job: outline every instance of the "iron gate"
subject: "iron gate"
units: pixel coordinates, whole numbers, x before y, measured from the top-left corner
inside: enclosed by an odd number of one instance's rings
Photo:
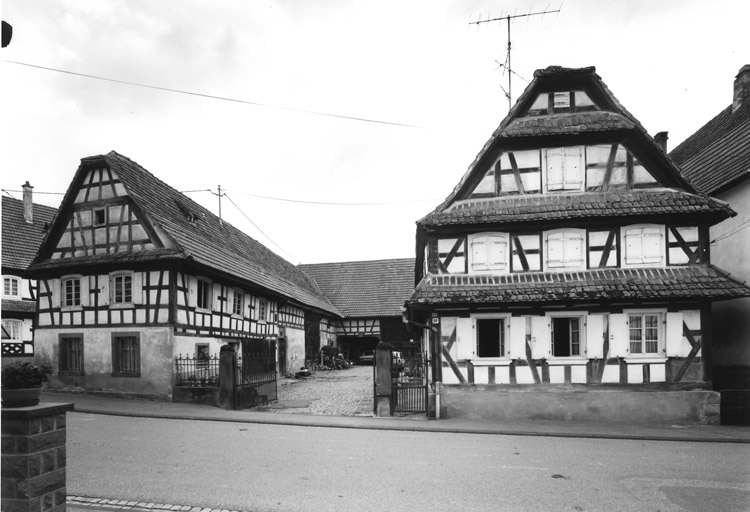
[[[237,362],[237,387],[236,397],[238,409],[272,401],[277,399],[276,350],[275,341],[271,339],[261,340],[247,340],[242,340],[242,353]]]
[[[393,396],[391,401],[394,412],[426,413],[428,397],[426,358],[422,353],[407,357],[403,362],[392,360],[392,377],[393,385],[392,390]]]

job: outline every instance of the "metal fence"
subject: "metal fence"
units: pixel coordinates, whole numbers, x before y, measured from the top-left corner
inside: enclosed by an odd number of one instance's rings
[[[219,360],[219,356],[199,357],[194,357],[180,355],[175,359],[176,365],[176,378],[175,385],[178,387],[219,387],[220,379]]]

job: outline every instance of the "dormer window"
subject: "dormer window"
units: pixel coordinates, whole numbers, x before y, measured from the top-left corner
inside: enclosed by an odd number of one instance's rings
[[[20,297],[20,279],[16,277],[3,277],[3,297],[9,297],[16,298]]]

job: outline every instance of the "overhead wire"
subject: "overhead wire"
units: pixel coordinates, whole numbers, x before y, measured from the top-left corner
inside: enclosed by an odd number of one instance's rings
[[[9,60],[3,61],[13,64],[65,74],[98,80],[163,91],[176,93],[211,99],[244,104],[261,107],[335,118],[363,122],[411,128],[416,128],[423,129],[424,127],[416,125],[345,115],[290,107],[221,96],[152,85],[82,73],[21,62]]]

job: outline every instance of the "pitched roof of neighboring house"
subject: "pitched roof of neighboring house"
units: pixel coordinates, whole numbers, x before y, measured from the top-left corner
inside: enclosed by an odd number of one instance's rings
[[[409,303],[415,305],[423,303],[436,304],[508,304],[590,302],[599,303],[618,300],[636,301],[683,300],[719,300],[750,296],[750,289],[713,267],[697,266],[632,269],[610,269],[573,272],[496,275],[428,275],[418,286]]]
[[[19,273],[25,271],[34,258],[45,235],[45,226],[51,223],[58,209],[34,203],[32,207],[33,215],[33,224],[27,223],[24,218],[24,206],[22,200],[2,196],[2,265],[3,269],[13,270]]]
[[[300,269],[314,278],[321,290],[345,317],[401,316],[401,307],[414,290],[414,257],[413,258],[395,259],[298,265]]]
[[[676,162],[699,189],[708,194],[716,194],[731,187],[741,180],[750,178],[750,100],[746,100],[734,113],[731,105],[680,144],[670,153],[670,157]]]
[[[84,158],[62,202],[61,211],[71,211],[78,190],[89,169],[104,165],[115,171],[125,189],[140,213],[164,239],[164,247],[140,252],[122,252],[61,259],[45,259],[60,236],[51,234],[64,228],[65,214],[53,226],[48,240],[50,247],[43,247],[30,269],[36,272],[65,267],[73,265],[77,267],[162,260],[174,260],[219,272],[245,282],[250,286],[258,286],[307,306],[337,315],[341,314],[324,296],[314,281],[294,265],[280,257],[252,238],[216,216],[211,212],[157,178],[137,163],[113,151],[105,155]]]
[[[642,190],[626,190],[615,192],[590,192],[585,194],[523,195],[463,200],[454,203],[441,212],[435,212],[422,219],[421,226],[444,226],[458,224],[468,224],[548,221],[600,217],[624,217],[672,214],[697,214],[703,217],[714,215],[719,219],[735,214],[726,203],[712,198],[671,189],[644,189]]]

